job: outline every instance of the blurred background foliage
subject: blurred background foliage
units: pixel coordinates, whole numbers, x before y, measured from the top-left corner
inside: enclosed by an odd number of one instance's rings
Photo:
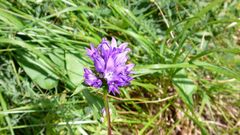
[[[103,94],[102,89],[89,88],[83,84],[83,67],[92,67],[93,65],[86,55],[85,49],[91,43],[96,45],[100,43],[102,37],[106,37],[110,40],[113,36],[120,42],[128,42],[131,49],[130,62],[135,64],[135,78],[130,87],[121,88],[121,94],[115,97],[109,94],[113,130],[113,134],[164,134],[240,134],[240,46],[240,0],[204,0],[200,1],[192,0],[97,0],[0,0],[0,126],[0,134],[23,134],[27,135],[38,134],[58,134],[62,135],[69,134],[107,134],[106,125],[103,121],[104,117],[101,113],[103,106],[102,98]]]

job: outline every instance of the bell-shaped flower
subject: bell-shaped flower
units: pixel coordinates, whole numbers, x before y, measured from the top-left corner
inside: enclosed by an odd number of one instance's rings
[[[94,75],[92,71],[88,69],[84,69],[85,73],[84,75],[85,79],[85,83],[91,86],[98,87],[102,86],[102,82],[106,82],[107,86],[108,84],[108,89],[109,93],[114,93],[112,94],[120,93],[119,91],[119,87],[125,86],[129,85],[131,80],[133,80],[134,79],[130,76],[132,70],[134,66],[134,64],[126,64],[130,50],[131,49],[127,48],[128,44],[127,43],[123,43],[118,46],[116,41],[115,38],[112,38],[111,43],[104,38],[103,37],[102,41],[97,48],[94,48],[92,44],[88,50],[87,48],[87,53],[89,57],[93,60],[96,71],[98,74],[100,79],[99,79]],[[104,79],[105,81],[102,80]]]
[[[85,80],[84,80],[86,84],[87,84],[96,88],[100,88],[102,84],[102,81],[96,77],[90,69],[84,68],[84,76]]]

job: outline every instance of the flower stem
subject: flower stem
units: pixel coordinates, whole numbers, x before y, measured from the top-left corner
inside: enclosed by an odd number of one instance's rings
[[[108,128],[108,135],[112,135],[111,130],[111,122],[109,109],[108,96],[106,95],[108,95],[106,91],[104,94],[105,108],[107,118]]]

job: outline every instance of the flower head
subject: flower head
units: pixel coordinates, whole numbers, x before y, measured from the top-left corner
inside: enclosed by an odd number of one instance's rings
[[[96,47],[95,49],[93,45],[90,45],[90,49],[87,48],[87,54],[91,59],[94,63],[95,69],[97,73],[98,76],[95,76],[95,75],[92,71],[88,69],[84,69],[84,73],[85,83],[89,85],[97,88],[101,87],[102,83],[102,82],[106,82],[107,86],[108,84],[108,89],[109,93],[119,93],[119,87],[125,86],[129,85],[131,80],[134,79],[129,75],[132,73],[131,71],[134,66],[134,64],[126,64],[126,63],[128,59],[128,55],[127,55],[130,50],[127,46],[128,45],[127,43],[123,43],[118,46],[116,41],[113,37],[110,43],[107,39],[103,38],[101,43],[99,44],[97,48]]]

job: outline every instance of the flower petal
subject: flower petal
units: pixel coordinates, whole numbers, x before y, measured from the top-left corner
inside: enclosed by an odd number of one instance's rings
[[[98,72],[104,72],[105,64],[105,63],[104,59],[100,56],[99,56],[94,59],[94,63],[95,67]]]
[[[115,68],[115,73],[118,74],[124,72],[126,68],[126,66],[121,65]]]
[[[108,93],[113,93],[115,96],[116,93],[120,94],[120,93],[117,86],[114,84],[110,84],[109,87],[108,91],[110,92]]]
[[[94,44],[90,44],[90,49],[88,48],[86,48],[87,52],[87,54],[92,60],[94,58],[97,52],[97,49],[92,45]]]
[[[84,68],[84,82],[88,85],[98,88],[100,88],[102,84],[102,81],[96,77],[90,69]]]
[[[133,64],[130,64],[126,65],[126,72],[130,73],[130,72],[133,68],[135,65]]]
[[[115,58],[115,64],[117,65],[121,65],[125,64],[128,58],[127,55],[128,52],[124,52],[117,54]]]
[[[125,51],[127,46],[128,46],[128,43],[123,43],[118,46],[120,47],[118,47],[121,52]],[[128,48],[127,48],[127,49],[131,50]]]
[[[105,72],[114,71],[114,65],[115,67],[114,59],[110,56],[107,61],[106,68]]]
[[[111,42],[111,47],[114,48],[118,47],[117,46],[117,43],[115,38],[113,36]]]
[[[99,44],[98,48],[102,57],[103,57],[105,61],[107,60],[110,54],[112,49],[110,43],[104,38],[103,38],[101,43]]]

